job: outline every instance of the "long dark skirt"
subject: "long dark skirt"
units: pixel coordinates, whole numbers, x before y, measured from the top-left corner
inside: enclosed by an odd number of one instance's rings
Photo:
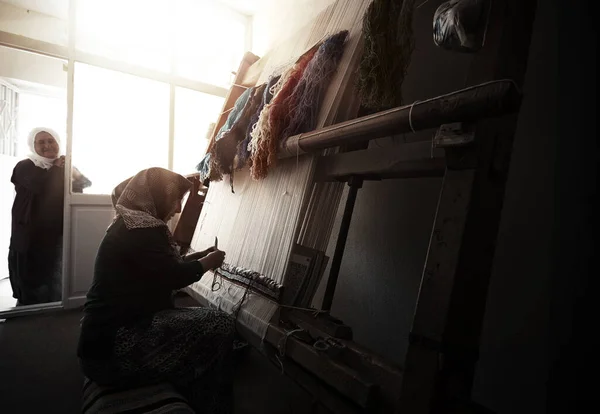
[[[137,326],[121,328],[117,331],[114,347],[114,358],[109,362],[81,361],[84,374],[89,378],[103,385],[110,385],[122,388],[129,388],[165,382],[171,383],[182,394],[197,413],[231,413],[233,405],[233,363],[232,358],[234,331],[234,319],[219,311],[205,308],[181,308],[162,311],[155,314],[151,322]]]
[[[18,300],[17,305],[29,305],[60,301],[62,293],[62,242],[57,242],[56,244],[46,245],[36,248],[32,248],[25,253],[19,252],[13,249],[9,250],[8,262],[9,266],[9,276],[14,298]]]

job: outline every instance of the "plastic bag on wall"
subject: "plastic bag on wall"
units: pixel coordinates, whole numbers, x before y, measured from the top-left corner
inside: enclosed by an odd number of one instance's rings
[[[463,52],[475,52],[482,47],[484,35],[487,24],[487,18],[489,7],[488,0],[450,0],[440,5],[436,11],[433,20],[433,37],[436,45],[445,49]]]

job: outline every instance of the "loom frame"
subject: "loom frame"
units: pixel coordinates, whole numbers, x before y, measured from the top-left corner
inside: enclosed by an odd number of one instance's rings
[[[317,180],[397,179],[444,175],[443,181],[425,263],[404,366],[401,373],[392,365],[358,346],[350,351],[370,361],[368,375],[340,366],[340,360],[311,350],[301,336],[294,335],[287,338],[285,372],[318,399],[323,406],[336,413],[390,412],[423,414],[438,413],[490,413],[470,399],[479,351],[479,345],[496,241],[520,103],[537,0],[504,0],[491,2],[490,18],[484,47],[475,55],[467,79],[467,85],[475,85],[495,80],[510,80],[488,97],[487,102],[493,104],[484,109],[479,105],[472,106],[476,112],[440,115],[439,111],[426,110],[431,101],[393,110],[293,137],[282,144],[282,157],[296,155],[299,151],[310,152],[341,145],[356,145],[383,136],[438,127],[451,122],[468,122],[472,140],[440,140],[437,145],[446,155],[425,156],[428,143],[405,144],[383,151],[368,149],[325,157],[317,169]],[[252,332],[243,332],[249,342],[263,351],[274,362],[274,350],[286,334],[285,325],[271,323],[264,343]],[[389,118],[388,123],[372,122],[372,120]],[[390,393],[390,385],[397,388]]]

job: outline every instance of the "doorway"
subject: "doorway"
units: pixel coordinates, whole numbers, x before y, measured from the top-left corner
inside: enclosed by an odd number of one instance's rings
[[[31,151],[28,144],[28,135],[33,128],[42,127],[54,130],[64,143],[66,139],[67,103],[65,61],[11,48],[0,46],[0,263],[0,312],[13,309],[17,304],[14,282],[14,278],[11,283],[8,260],[12,229],[12,210],[15,197],[15,187],[11,180],[15,166],[21,161],[27,159]],[[59,294],[39,303],[60,300],[60,285],[55,289]],[[58,273],[55,277],[56,283],[60,284],[62,276]],[[57,250],[57,254],[61,254],[61,245]],[[59,203],[63,194],[57,197]],[[64,154],[64,146],[61,153]]]

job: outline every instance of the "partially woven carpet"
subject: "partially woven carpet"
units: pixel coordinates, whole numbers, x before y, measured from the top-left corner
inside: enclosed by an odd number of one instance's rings
[[[101,386],[86,378],[84,380],[82,403],[82,414],[113,414],[122,413],[135,414],[139,413],[152,414],[193,414],[194,412],[188,404],[185,398],[175,390],[173,386],[167,383],[125,390],[116,388]]]

